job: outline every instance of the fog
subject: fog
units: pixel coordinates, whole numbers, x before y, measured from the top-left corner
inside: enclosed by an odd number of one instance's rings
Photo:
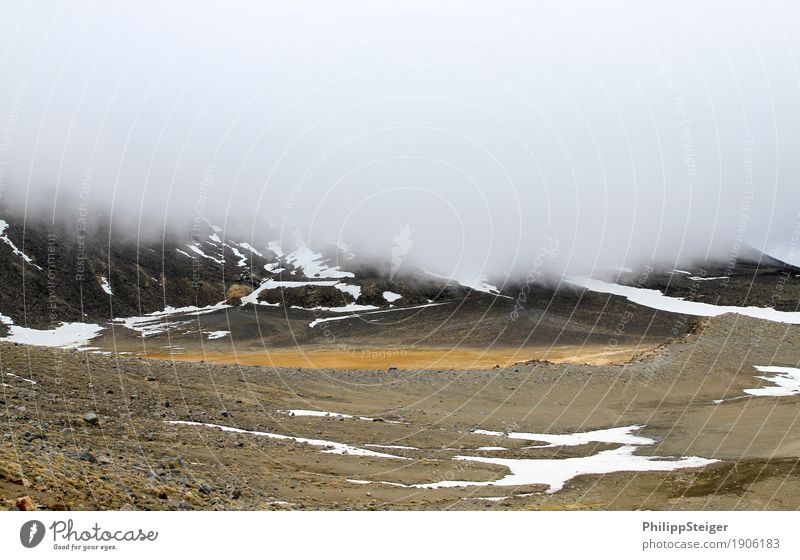
[[[800,239],[799,77],[800,8],[790,2],[733,5],[729,2],[618,2],[553,4],[541,2],[312,2],[82,2],[6,3],[0,25],[0,201],[32,215],[81,204],[113,215],[115,222],[131,229],[154,223],[177,228],[201,215],[228,229],[237,226],[257,238],[271,223],[283,236],[350,246],[355,253],[387,262],[401,253],[408,262],[454,278],[528,272],[533,266],[556,272],[658,261],[678,264],[709,255],[727,258],[744,242],[763,247]]]

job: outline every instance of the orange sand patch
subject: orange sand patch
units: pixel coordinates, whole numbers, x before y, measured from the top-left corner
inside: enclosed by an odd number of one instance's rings
[[[649,349],[638,346],[609,348],[601,346],[563,346],[552,348],[501,348],[488,350],[461,348],[452,349],[440,348],[355,348],[348,351],[313,348],[307,349],[296,348],[267,351],[216,352],[212,351],[158,351],[145,353],[147,358],[183,361],[268,366],[278,367],[382,370],[392,367],[401,369],[432,370],[454,369],[458,370],[477,369],[490,369],[497,365],[506,366],[530,360],[546,360],[554,363],[607,365],[625,362]]]

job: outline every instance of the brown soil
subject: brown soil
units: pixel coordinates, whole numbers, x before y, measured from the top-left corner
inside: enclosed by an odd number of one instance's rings
[[[478,349],[416,348],[354,348],[348,351],[312,348],[291,350],[283,349],[269,351],[219,352],[178,351],[174,352],[160,350],[148,351],[145,357],[153,359],[169,359],[185,362],[205,362],[219,364],[255,365],[286,368],[367,369],[381,370],[392,368],[411,370],[461,370],[490,369],[498,366],[505,367],[528,361],[545,361],[562,364],[592,364],[601,365],[618,364],[629,361],[643,351],[653,349],[631,346],[610,348],[598,346],[561,346],[545,348],[507,348],[482,350]]]
[[[489,370],[394,371],[282,368],[141,359],[0,343],[0,418],[5,434],[0,446],[0,499],[11,509],[19,498],[28,494],[41,509],[640,509],[800,509],[800,397],[745,397],[714,404],[715,399],[742,397],[744,388],[759,386],[753,365],[797,365],[800,328],[728,315],[709,320],[702,331],[626,365],[580,365],[533,362]],[[545,493],[543,486],[425,489],[397,486],[451,480],[494,481],[508,473],[504,466],[453,459],[459,455],[514,458],[560,458],[584,456],[617,446],[608,443],[540,449],[534,442],[474,434],[473,429],[564,433],[642,424],[641,434],[659,441],[635,453],[659,456],[698,456],[719,460],[707,467],[666,472],[623,472],[575,477],[556,493]],[[199,426],[174,424],[170,421],[204,422],[279,435],[337,442],[397,456],[382,457],[327,453],[318,445]],[[290,416],[287,409],[310,409],[349,414],[357,418]],[[99,414],[96,425],[83,419],[88,410]],[[414,449],[375,448],[375,444],[408,446]],[[479,450],[483,446],[503,446],[505,450]],[[35,385],[7,373],[36,381]]]

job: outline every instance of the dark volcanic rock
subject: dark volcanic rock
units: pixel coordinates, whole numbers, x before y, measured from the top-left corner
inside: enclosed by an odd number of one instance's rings
[[[322,286],[308,285],[297,287],[286,288],[284,287],[266,290],[259,294],[259,301],[284,304],[288,306],[296,306],[305,308],[324,307],[339,307],[354,302],[352,295],[341,291],[333,286]]]
[[[72,322],[78,321],[97,322],[110,319],[112,314],[109,294],[102,288],[106,281],[113,291],[113,317],[135,316],[163,309],[167,304],[174,307],[211,305],[225,299],[226,283],[238,282],[242,273],[238,263],[240,259],[228,245],[211,241],[214,229],[204,223],[200,229],[175,226],[163,234],[138,236],[111,225],[110,217],[101,214],[79,215],[64,210],[54,224],[48,219],[28,216],[27,221],[0,205],[0,215],[9,225],[3,233],[33,261],[29,263],[16,255],[8,244],[0,243],[0,264],[4,272],[0,277],[0,310],[14,321],[36,328],[50,328],[59,321]],[[254,270],[262,268],[268,259],[248,253],[248,262]],[[195,243],[209,258],[203,258],[188,248]],[[7,326],[0,324],[0,335],[6,334]]]

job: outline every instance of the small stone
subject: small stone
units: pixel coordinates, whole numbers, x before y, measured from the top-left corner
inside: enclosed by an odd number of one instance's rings
[[[92,463],[97,463],[97,460],[95,456],[91,453],[87,451],[85,451],[78,455],[78,459],[84,461],[86,461]]]
[[[105,455],[98,455],[96,458],[97,463],[104,465],[110,464],[112,462],[111,458]]]
[[[99,418],[98,416],[95,412],[91,411],[86,413],[83,417],[84,421],[91,425],[97,425],[99,422]]]
[[[225,409],[218,414],[222,417],[228,417],[231,415]]]
[[[29,496],[24,496],[19,498],[15,501],[15,505],[18,510],[23,511],[33,511],[37,510],[37,507],[33,501]]]
[[[203,494],[207,495],[211,494],[213,490],[211,486],[205,483],[203,483],[198,487],[198,491]]]

